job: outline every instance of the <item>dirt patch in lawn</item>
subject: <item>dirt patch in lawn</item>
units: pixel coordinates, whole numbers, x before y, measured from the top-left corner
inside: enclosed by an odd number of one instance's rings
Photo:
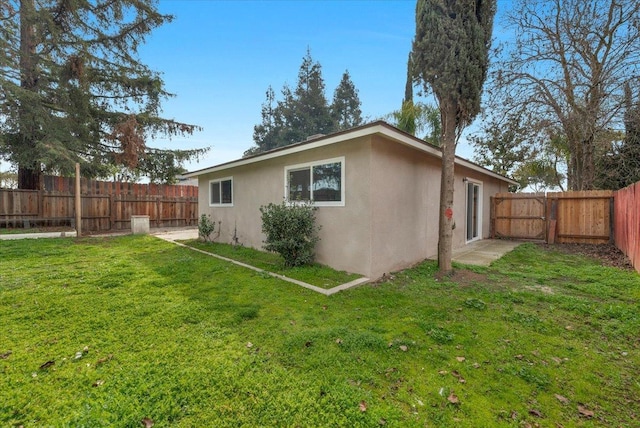
[[[441,281],[445,280],[457,283],[458,284],[463,287],[473,286],[479,283],[486,283],[488,282],[486,274],[478,273],[470,270],[462,269],[454,269],[452,274],[447,274],[437,273],[433,276],[435,276],[436,280]]]
[[[575,254],[585,256],[599,261],[604,266],[608,266],[628,270],[634,270],[628,257],[612,244],[555,244],[551,245],[547,244],[538,244],[539,247],[547,251],[556,251],[568,254]]]

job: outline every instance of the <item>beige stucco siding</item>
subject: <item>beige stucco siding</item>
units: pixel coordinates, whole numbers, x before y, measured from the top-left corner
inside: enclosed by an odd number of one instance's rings
[[[339,158],[344,159],[344,206],[319,206],[316,212],[317,224],[321,226],[320,235],[321,239],[316,248],[316,260],[336,269],[359,273],[372,278],[408,267],[427,258],[437,257],[441,161],[434,149],[416,145],[416,141],[400,136],[373,133],[316,146],[311,143],[305,150],[286,152],[280,155],[267,154],[264,158],[242,165],[214,167],[219,171],[199,174],[199,213],[209,214],[216,223],[221,222],[219,242],[232,243],[235,235],[238,244],[261,249],[264,241],[259,206],[282,202],[286,192],[285,167]],[[482,184],[482,238],[488,238],[490,231],[490,196],[507,190],[508,183],[477,170],[470,165],[466,167],[457,164],[455,168],[453,217],[456,226],[453,235],[453,248],[466,246],[466,179]],[[211,207],[209,203],[209,181],[227,177],[233,178],[233,206]]]
[[[281,203],[285,194],[285,167],[328,159],[344,157],[345,179],[345,206],[318,207],[316,214],[317,222],[321,227],[321,239],[316,248],[316,257],[318,262],[329,265],[337,269],[368,275],[370,264],[370,198],[368,190],[370,163],[370,137],[363,137],[337,145],[327,146],[243,166],[228,169],[199,177],[199,199],[200,213],[210,214],[215,222],[221,221],[221,232],[217,242],[232,243],[235,229],[239,244],[261,249],[264,237],[261,230],[260,206],[270,203]],[[209,207],[209,181],[226,177],[233,177],[233,207]]]
[[[385,273],[398,270],[425,259],[432,251],[433,245],[437,243],[438,230],[439,172],[439,160],[429,155],[379,137],[374,137],[372,155],[372,178],[371,183],[372,205],[372,264],[371,273],[372,277],[378,277]]]

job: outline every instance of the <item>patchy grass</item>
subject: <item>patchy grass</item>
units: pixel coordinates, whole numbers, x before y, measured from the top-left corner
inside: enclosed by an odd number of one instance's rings
[[[278,254],[258,250],[242,246],[234,246],[229,244],[210,242],[203,242],[198,240],[182,241],[183,244],[231,259],[242,262],[267,271],[276,273],[323,288],[329,289],[362,277],[361,275],[348,273],[343,271],[337,271],[324,265],[316,264],[291,268],[285,266],[282,257]]]
[[[26,234],[33,233],[56,232],[72,232],[76,230],[69,227],[41,227],[43,228],[36,227],[31,228],[0,228],[0,235]]]
[[[638,426],[640,387],[636,373],[640,363],[640,279],[637,273],[602,267],[584,257],[547,252],[533,245],[523,245],[487,269],[459,267],[454,276],[436,279],[436,263],[428,262],[398,274],[391,281],[360,287],[328,297],[150,237],[129,236],[105,239],[14,241],[0,243],[0,321],[0,426],[138,426],[148,417],[156,427],[171,426],[423,426],[456,427],[501,426]]]

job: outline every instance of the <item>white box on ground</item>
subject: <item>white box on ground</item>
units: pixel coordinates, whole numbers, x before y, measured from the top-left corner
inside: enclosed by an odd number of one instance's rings
[[[150,230],[149,217],[148,215],[131,215],[131,228],[132,234],[149,234]]]

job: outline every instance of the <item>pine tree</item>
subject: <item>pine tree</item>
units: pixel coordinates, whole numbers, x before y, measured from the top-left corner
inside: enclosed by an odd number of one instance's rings
[[[432,90],[436,98],[440,112],[442,128],[441,144],[442,152],[442,165],[438,254],[439,268],[442,272],[449,272],[453,269],[451,263],[453,228],[453,211],[454,166],[456,145],[461,131],[473,120],[480,110],[480,99],[489,64],[489,51],[496,5],[496,0],[418,0],[416,8],[416,34],[413,46],[412,58],[414,65],[414,74],[423,84],[425,90]]]
[[[89,1],[67,0],[4,0],[0,6],[0,109],[0,156],[18,166],[19,188],[40,188],[42,170],[62,173],[72,171],[75,162],[81,162],[84,176],[106,176],[110,165],[118,164],[128,168],[137,168],[142,159],[161,153],[161,158],[153,161],[154,165],[177,166],[164,164],[188,156],[202,154],[203,150],[185,151],[152,151],[147,149],[146,140],[158,134],[167,136],[190,134],[199,127],[158,117],[161,101],[171,96],[165,89],[161,77],[138,60],[137,50],[152,30],[172,20],[171,16],[159,14],[153,0],[99,0]],[[177,156],[164,156],[170,152]]]
[[[353,83],[347,70],[343,74],[342,78],[338,86],[335,90],[331,107],[331,114],[337,130],[346,130],[361,125],[363,121],[361,109],[361,102],[358,96],[358,92]]]
[[[360,125],[362,121],[358,92],[349,75],[348,71],[344,73],[341,81],[334,93],[334,99],[329,107],[325,93],[325,86],[320,63],[313,60],[308,49],[299,70],[297,84],[293,92],[289,86],[284,85],[281,93],[282,99],[276,102],[274,92],[270,87],[267,91],[267,98],[262,107],[262,122],[254,127],[253,139],[255,146],[245,151],[245,157],[276,148],[304,141],[309,137],[318,134],[326,134]]]
[[[299,142],[314,134],[327,134],[334,131],[335,127],[325,94],[325,86],[320,63],[313,61],[309,49],[303,60],[298,75],[298,82],[294,93],[292,119],[288,128],[285,133],[285,139],[290,143]]]

